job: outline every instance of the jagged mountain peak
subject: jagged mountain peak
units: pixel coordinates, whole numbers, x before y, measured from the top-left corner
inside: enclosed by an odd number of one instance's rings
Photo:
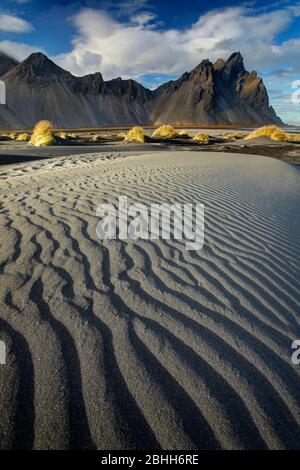
[[[243,57],[242,56],[240,52],[235,52],[230,56],[224,64],[223,67],[219,67],[219,71],[222,73],[224,81],[225,79],[229,85],[238,79],[240,75],[244,74],[246,71],[244,65]]]
[[[55,65],[54,62],[49,59],[44,53],[40,52],[36,52],[31,54],[22,62],[25,64],[34,64],[38,66],[45,66],[45,64],[50,64]]]
[[[214,69],[217,70],[221,69],[223,68],[225,64],[225,60],[221,58],[219,58],[214,64]]]
[[[224,66],[225,69],[230,69],[234,71],[236,73],[243,72],[241,73],[245,72],[245,70],[243,58],[240,52],[236,52],[230,55],[230,56],[225,63]]]
[[[199,72],[201,72],[204,70],[214,71],[213,70],[214,67],[212,63],[209,59],[203,59],[190,73],[195,75],[196,74]]]
[[[50,74],[53,75],[62,75],[71,74],[63,69],[57,65],[44,54],[40,52],[36,52],[38,53],[33,53],[19,65],[16,69],[16,73],[23,76],[23,78],[34,78],[34,76],[41,77],[45,77]]]
[[[41,52],[37,52],[32,54],[22,62],[20,63],[14,68],[7,73],[4,77],[5,81],[12,80],[21,80],[21,82],[31,87],[37,86],[41,88],[49,86],[59,78],[63,77],[69,81],[72,77],[71,73],[66,71],[57,65]]]
[[[232,53],[227,60],[226,63],[241,63],[243,66],[243,58],[240,52],[241,51],[237,51],[237,52]]]
[[[134,80],[118,78],[105,81],[99,72],[81,77],[77,77],[61,68],[42,53],[31,54],[28,58],[5,75],[7,84],[9,106],[26,124],[31,125],[41,118],[48,118],[59,126],[76,127],[86,126],[165,123],[178,124],[203,124],[214,123],[243,124],[282,123],[269,105],[268,96],[262,80],[255,72],[246,72],[240,52],[235,52],[225,61],[219,58],[214,65],[209,59],[204,59],[190,72],[185,72],[177,79],[164,84],[154,90],[149,90]]]

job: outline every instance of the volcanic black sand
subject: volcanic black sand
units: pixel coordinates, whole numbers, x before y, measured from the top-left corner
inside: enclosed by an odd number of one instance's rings
[[[300,221],[299,217],[300,173],[298,168],[275,159],[258,156],[207,152],[160,151],[141,155],[118,152],[84,154],[5,166],[0,169],[0,337],[7,345],[7,365],[0,365],[0,448],[66,449],[71,448],[126,449],[130,448],[197,449],[294,449],[300,447],[300,368],[291,362],[292,340],[300,338]],[[205,206],[205,244],[201,251],[188,251],[181,240],[98,240],[96,233],[98,205],[103,202],[116,202],[119,195],[127,195],[130,201],[145,203],[203,202]]]

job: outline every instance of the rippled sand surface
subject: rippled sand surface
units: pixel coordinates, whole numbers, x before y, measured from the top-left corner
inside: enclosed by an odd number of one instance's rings
[[[300,367],[291,363],[292,341],[300,338],[300,170],[272,158],[201,152],[157,152],[145,155],[116,154],[87,155],[2,167],[0,181],[0,337],[7,345],[7,364],[0,367],[0,448],[64,449],[69,448],[125,449],[132,448],[195,449],[300,448]],[[205,243],[202,251],[187,251],[183,241],[169,240],[101,241],[96,237],[97,207],[102,202],[116,203],[119,195],[127,195],[130,201],[146,203],[201,202],[205,204]]]

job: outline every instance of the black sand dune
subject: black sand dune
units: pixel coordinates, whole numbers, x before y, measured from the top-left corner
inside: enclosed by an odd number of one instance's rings
[[[92,155],[63,159],[54,159],[2,169],[0,184],[0,336],[7,344],[7,365],[0,365],[0,448],[66,449],[71,448],[123,449],[134,448],[195,449],[294,449],[300,447],[300,366],[291,364],[292,340],[300,338],[300,220],[299,216],[300,172],[288,164],[269,158],[200,152],[167,152],[135,156],[118,154],[96,158]],[[204,202],[206,211],[205,244],[201,251],[186,251],[184,242],[171,240],[99,241],[96,235],[96,209],[101,202],[116,202],[119,195],[127,195],[131,200],[150,204],[154,202]]]

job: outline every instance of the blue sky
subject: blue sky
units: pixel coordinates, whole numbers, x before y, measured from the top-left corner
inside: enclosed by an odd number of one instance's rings
[[[209,1],[193,0],[154,1],[148,0],[103,1],[91,0],[0,0],[0,49],[22,60],[34,51],[42,51],[58,64],[77,75],[101,71],[105,79],[121,76],[134,78],[152,89],[165,81],[177,77],[186,70],[190,70],[206,57],[213,61],[220,57],[226,58],[234,51],[241,50],[247,70],[256,70],[263,78],[268,90],[271,103],[280,116],[287,122],[300,125],[300,105],[292,104],[293,83],[300,78],[300,1],[268,1],[264,0],[239,3],[231,1],[213,0]]]

